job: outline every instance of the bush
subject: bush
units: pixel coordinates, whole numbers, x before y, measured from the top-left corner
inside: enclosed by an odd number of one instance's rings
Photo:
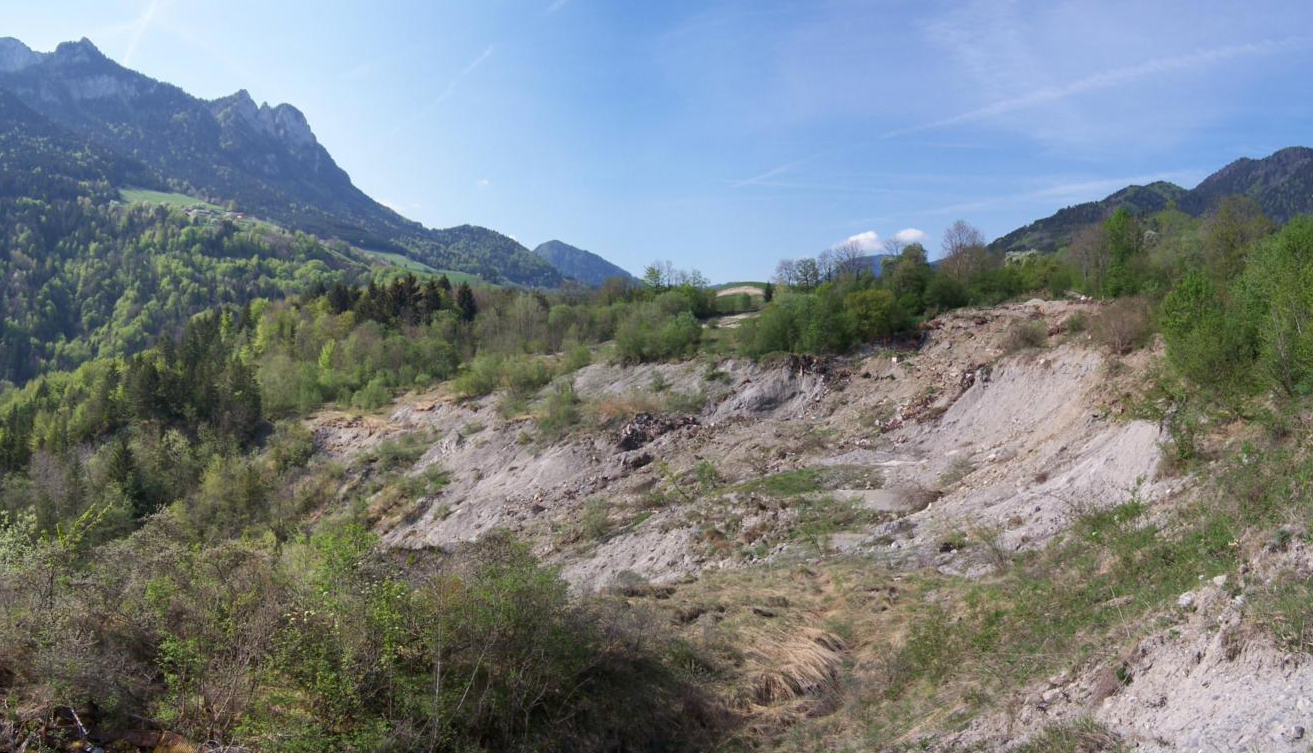
[[[1093,317],[1091,328],[1094,339],[1116,354],[1123,355],[1145,345],[1153,331],[1148,304],[1142,297],[1119,299],[1107,305]]]
[[[867,342],[878,340],[886,341],[894,335],[904,330],[909,323],[909,319],[890,292],[882,288],[869,288],[848,295],[845,299],[845,307],[853,321],[855,333],[860,340]]]
[[[393,397],[384,377],[380,375],[372,378],[366,386],[359,390],[352,396],[351,403],[353,407],[363,410],[374,410],[390,402]]]
[[[492,393],[498,386],[503,368],[502,357],[484,354],[476,357],[463,368],[452,382],[452,386],[458,395],[466,399],[483,396]]]
[[[746,321],[738,328],[737,337],[740,350],[749,356],[760,356],[775,352],[808,353],[823,355],[845,354],[852,346],[854,337],[853,317],[829,283],[821,285],[815,293],[805,294],[798,293],[776,298],[756,319]]]
[[[1169,360],[1179,373],[1198,384],[1242,384],[1248,377],[1256,352],[1252,339],[1245,334],[1244,322],[1237,320],[1238,311],[1221,300],[1220,292],[1209,278],[1196,271],[1188,273],[1169,292],[1162,302],[1159,317]]]
[[[1043,320],[1036,319],[1015,322],[1008,327],[1004,336],[1003,347],[1005,352],[1012,353],[1027,349],[1044,347],[1047,343],[1047,328]]]
[[[652,306],[645,306],[630,314],[621,324],[616,333],[616,354],[621,363],[637,363],[689,357],[694,354],[701,340],[702,326],[692,314],[686,311],[672,315],[663,313],[660,309]]]
[[[304,466],[312,457],[315,449],[313,434],[306,426],[296,421],[285,421],[277,426],[269,444],[269,455],[276,469],[281,472],[291,468]]]
[[[571,382],[563,381],[550,392],[545,400],[537,421],[538,431],[544,438],[553,439],[563,436],[581,421],[580,401]]]

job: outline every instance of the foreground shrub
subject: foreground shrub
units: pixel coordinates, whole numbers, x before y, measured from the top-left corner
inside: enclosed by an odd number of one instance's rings
[[[199,546],[167,516],[85,558],[81,538],[95,523],[93,516],[54,540],[40,540],[30,522],[0,519],[0,678],[11,697],[33,704],[74,708],[99,729],[135,729],[147,718],[189,739],[254,750],[621,751],[679,751],[711,748],[721,720],[717,707],[693,689],[661,657],[665,639],[647,616],[600,601],[575,600],[554,569],[541,567],[524,546],[498,535],[449,557],[406,555],[407,566],[376,549],[377,538],[355,520],[329,521],[313,534],[278,546],[269,536]]]
[[[1095,340],[1116,354],[1124,355],[1147,344],[1153,330],[1148,304],[1142,297],[1119,299],[1107,305],[1094,316],[1091,325],[1091,330]]]

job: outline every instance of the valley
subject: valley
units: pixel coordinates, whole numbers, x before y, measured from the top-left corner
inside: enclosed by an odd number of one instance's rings
[[[962,8],[823,6],[606,8],[559,0],[540,8],[463,4],[313,11],[324,32],[304,33],[305,5],[268,6],[260,16],[152,1],[131,20],[42,52],[0,36],[0,753],[588,753],[979,753],[1308,752],[1313,705],[1313,149],[1290,144],[1300,103],[1219,116],[1237,93],[1222,76],[1140,100],[1131,121],[1115,115],[1138,83],[1303,54],[1300,38],[1206,44],[1168,54],[1182,23],[1071,23],[1099,43],[1092,70],[1062,84],[1068,50],[1044,63],[1037,39],[1085,40],[1020,32],[1049,15],[987,4]],[[305,105],[263,103],[231,81],[249,57],[263,75],[244,78]],[[918,54],[870,54],[887,25]],[[44,22],[57,29],[110,11],[89,6]],[[1154,57],[1121,63],[1143,25]],[[175,71],[202,97],[129,66]],[[447,224],[426,228],[392,206]],[[913,83],[945,65],[959,75]],[[359,172],[357,185],[326,144]]]

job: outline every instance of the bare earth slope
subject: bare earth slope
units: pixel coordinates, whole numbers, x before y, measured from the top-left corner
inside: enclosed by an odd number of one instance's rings
[[[837,561],[870,572],[898,574],[932,571],[975,578],[993,568],[987,548],[962,546],[964,537],[986,538],[1008,553],[1041,547],[1069,528],[1077,515],[1137,496],[1153,509],[1189,493],[1190,479],[1159,479],[1161,428],[1130,416],[1127,395],[1144,379],[1153,351],[1115,359],[1063,325],[1073,313],[1098,309],[1094,303],[1033,301],[941,316],[917,351],[877,351],[860,358],[824,362],[806,358],[621,366],[594,363],[572,377],[588,419],[561,439],[543,439],[529,416],[501,416],[496,395],[464,404],[440,393],[408,396],[381,417],[322,413],[313,421],[319,447],[347,459],[390,437],[422,432],[428,444],[408,474],[436,465],[450,474],[444,489],[412,503],[375,508],[376,523],[390,546],[452,548],[499,528],[514,531],[582,591],[646,584],[666,594],[696,593],[711,572],[776,572],[779,568]],[[1313,669],[1293,664],[1260,638],[1237,649],[1224,628],[1236,622],[1237,607],[1223,587],[1205,581],[1176,621],[1138,644],[1127,664],[1136,680],[1114,693],[1099,690],[1099,667],[1077,668],[1040,687],[1025,689],[1022,707],[980,714],[965,729],[937,741],[998,747],[1023,739],[1051,721],[1089,715],[1149,750],[1245,749],[1306,750],[1297,718],[1313,718]],[[1051,334],[1046,348],[1005,353],[1008,327],[1024,320],[1041,321]],[[838,639],[817,637],[814,644],[834,645],[834,663],[842,661]],[[771,610],[745,605],[748,619]]]

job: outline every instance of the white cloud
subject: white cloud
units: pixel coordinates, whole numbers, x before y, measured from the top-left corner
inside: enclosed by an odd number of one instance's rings
[[[567,4],[570,0],[555,0],[545,9],[544,13],[551,14],[557,12]]]
[[[881,248],[881,240],[878,234],[872,230],[868,230],[848,237],[841,245],[853,243],[864,252],[869,253],[873,253],[877,251]]]
[[[490,180],[486,178],[480,178],[474,183],[480,188],[487,188],[490,184]]]
[[[916,228],[909,227],[901,230],[893,235],[894,239],[904,244],[923,243],[928,237],[926,232]]]

